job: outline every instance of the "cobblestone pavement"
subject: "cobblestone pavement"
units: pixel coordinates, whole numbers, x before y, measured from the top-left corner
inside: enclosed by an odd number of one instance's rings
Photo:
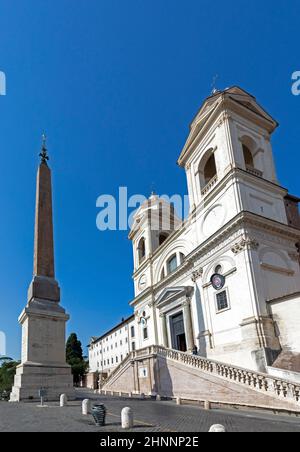
[[[0,432],[51,432],[55,431],[64,432],[105,432],[120,431],[120,412],[123,407],[128,406],[133,409],[135,421],[134,432],[207,432],[212,424],[223,424],[229,432],[300,432],[300,418],[285,416],[279,416],[258,412],[245,412],[233,410],[219,410],[205,411],[195,406],[177,406],[174,402],[164,401],[160,402],[147,400],[142,400],[103,396],[99,396],[87,391],[78,391],[78,397],[82,399],[86,397],[105,404],[108,410],[107,423],[106,427],[100,428],[95,426],[91,416],[81,416],[81,401],[69,402],[68,407],[60,408],[58,403],[49,403],[47,408],[39,408],[36,403],[25,403],[15,404],[0,402]]]

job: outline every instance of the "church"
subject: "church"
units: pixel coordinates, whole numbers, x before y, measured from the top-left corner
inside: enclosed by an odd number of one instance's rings
[[[277,179],[271,140],[278,123],[257,101],[255,97],[239,87],[232,87],[221,91],[215,91],[204,102],[191,124],[188,137],[177,163],[186,173],[190,210],[186,220],[179,219],[173,206],[154,194],[136,212],[129,236],[133,245],[134,267],[133,273],[135,297],[131,302],[135,321],[135,350],[129,349],[125,358],[109,375],[103,388],[166,395],[197,396],[196,386],[203,380],[203,373],[217,373],[209,383],[216,386],[216,378],[227,379],[234,375],[234,384],[241,385],[247,382],[241,375],[251,375],[251,383],[259,374],[255,390],[262,390],[262,381],[267,381],[276,387],[277,381],[300,382],[300,267],[299,252],[300,236],[299,199],[288,192]],[[216,391],[216,397],[230,400],[230,394]],[[299,392],[293,387],[294,401],[299,403]],[[90,345],[90,360],[95,344],[93,339]],[[196,378],[193,391],[188,385]],[[207,392],[215,391],[211,385]]]

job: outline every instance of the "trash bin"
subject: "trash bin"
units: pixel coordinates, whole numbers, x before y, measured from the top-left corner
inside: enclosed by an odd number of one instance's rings
[[[92,409],[92,415],[97,426],[103,426],[105,425],[106,415],[106,407],[102,404],[96,404],[98,405],[94,405]]]

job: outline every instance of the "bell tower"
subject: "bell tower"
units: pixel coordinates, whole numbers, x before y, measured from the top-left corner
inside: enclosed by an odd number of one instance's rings
[[[190,126],[190,134],[178,161],[179,165],[185,168],[187,178],[191,210],[196,210],[217,199],[223,204],[231,217],[242,211],[249,211],[287,224],[284,200],[287,192],[278,185],[271,143],[271,136],[279,124],[258,104],[254,97],[238,87],[233,87],[221,92],[217,91],[206,100]]]

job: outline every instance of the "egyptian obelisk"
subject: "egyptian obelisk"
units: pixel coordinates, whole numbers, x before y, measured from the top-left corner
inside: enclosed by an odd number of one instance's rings
[[[43,137],[42,151],[40,155],[41,159],[37,176],[35,225],[34,252],[34,266],[33,279],[29,287],[27,304],[19,318],[19,322],[22,326],[22,353],[21,364],[18,366],[10,401],[14,402],[39,399],[39,389],[45,389],[47,400],[58,400],[61,394],[65,394],[70,398],[74,398],[73,380],[70,367],[66,364],[65,349],[65,335],[66,323],[70,317],[60,305],[60,289],[55,277],[53,228],[52,207],[52,192],[51,171],[47,163],[49,159],[46,147],[45,137]]]

